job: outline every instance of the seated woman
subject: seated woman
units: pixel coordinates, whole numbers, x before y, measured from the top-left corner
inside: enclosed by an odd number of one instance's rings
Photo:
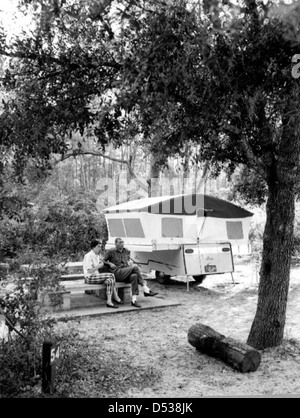
[[[99,269],[103,268],[104,264],[102,261],[102,256],[100,255],[102,247],[101,241],[96,239],[91,241],[91,251],[84,255],[83,266],[85,281],[88,284],[99,284],[103,283],[106,284],[107,290],[106,289],[107,299],[107,307],[114,308],[118,308],[118,306],[114,305],[112,301],[112,296],[116,302],[120,304],[124,304],[119,297],[116,289],[115,284],[116,283],[114,274],[108,272],[102,273],[99,272]]]

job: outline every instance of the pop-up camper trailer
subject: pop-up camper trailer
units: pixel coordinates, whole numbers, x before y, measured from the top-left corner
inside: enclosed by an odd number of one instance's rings
[[[109,233],[109,239],[105,248],[112,248],[116,237],[120,237],[124,240],[124,244],[131,252],[131,258],[139,265],[142,272],[147,273],[155,269],[157,279],[162,283],[172,276],[183,275],[192,275],[196,281],[201,282],[206,275],[233,272],[234,268],[232,252],[232,246],[247,248],[248,244],[248,237],[252,213],[229,202],[211,196],[198,194],[190,194],[187,195],[166,196],[147,198],[127,202],[105,209],[104,211]]]

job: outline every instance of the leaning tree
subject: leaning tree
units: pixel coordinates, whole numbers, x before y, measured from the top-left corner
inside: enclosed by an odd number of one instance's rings
[[[295,209],[295,191],[299,175],[299,158],[300,154],[299,127],[299,81],[292,77],[292,57],[300,50],[298,29],[289,18],[291,12],[287,8],[284,18],[274,9],[259,6],[258,1],[244,1],[244,7],[238,15],[233,8],[226,11],[232,16],[229,21],[215,7],[207,13],[196,15],[195,11],[182,2],[161,9],[155,14],[151,10],[136,22],[139,26],[139,31],[129,49],[132,53],[128,58],[128,73],[125,77],[132,94],[128,101],[139,109],[142,124],[150,137],[157,140],[152,142],[153,149],[159,145],[160,158],[178,150],[187,140],[193,140],[201,144],[201,158],[210,161],[217,169],[222,166],[233,172],[235,167],[242,164],[257,173],[265,182],[267,189],[266,222],[264,235],[257,310],[248,339],[249,344],[260,349],[280,344],[283,340],[288,295]]]

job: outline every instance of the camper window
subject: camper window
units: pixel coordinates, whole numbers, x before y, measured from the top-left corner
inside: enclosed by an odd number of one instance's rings
[[[240,221],[227,221],[226,224],[227,231],[227,235],[228,239],[243,239],[243,231],[242,222]]]
[[[131,219],[124,219],[125,228],[127,237],[132,237],[143,238],[145,237],[144,232],[142,227],[141,222],[139,218],[133,218]]]
[[[108,219],[108,225],[110,236],[115,237],[125,237],[125,231],[122,219]]]
[[[182,219],[178,218],[162,218],[162,237],[183,237],[183,228]]]

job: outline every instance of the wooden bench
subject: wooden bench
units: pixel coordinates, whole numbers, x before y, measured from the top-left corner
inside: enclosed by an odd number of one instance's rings
[[[95,294],[95,299],[97,296],[99,302],[99,306],[106,304],[107,297],[106,292],[106,284],[86,284],[84,281],[78,280],[76,282],[72,281],[65,281],[63,284],[64,289],[62,290],[51,292],[41,292],[38,297],[38,301],[39,301],[43,304],[44,310],[59,311],[63,310],[64,311],[70,310],[72,307],[72,294],[74,298],[75,295],[81,293],[83,294],[87,291],[93,291]],[[126,303],[131,303],[131,287],[130,283],[125,283],[117,282],[116,287],[118,291],[118,294],[122,301]]]
[[[96,297],[97,295],[104,304],[107,300],[106,293],[106,284],[89,284],[85,283],[84,279],[83,268],[83,262],[69,262],[63,267],[69,274],[62,274],[60,280],[65,289],[65,293],[63,296],[64,301],[62,305],[62,310],[66,310],[70,309],[71,301],[71,294],[82,293],[86,293],[90,291],[95,291]],[[119,297],[126,303],[131,303],[131,284],[129,283],[117,282],[116,285],[118,292]]]
[[[68,262],[63,266],[60,281],[79,280],[84,279],[83,268],[83,262]]]
[[[107,299],[106,292],[106,284],[89,284],[85,283],[83,271],[83,262],[70,262],[63,266],[60,282],[63,288],[61,290],[53,291],[41,291],[38,295],[38,301],[43,305],[43,309],[47,311],[57,311],[64,310],[62,311],[70,310],[72,307],[71,299],[73,295],[90,292],[94,294],[98,297],[99,305],[104,305]],[[116,282],[116,286],[119,296],[126,304],[131,302],[131,283]],[[22,269],[29,270],[31,266],[23,265]],[[30,277],[26,277],[26,280],[34,280]]]

